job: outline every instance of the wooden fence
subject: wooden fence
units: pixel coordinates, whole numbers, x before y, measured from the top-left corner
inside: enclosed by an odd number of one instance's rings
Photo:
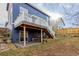
[[[56,34],[67,36],[79,36],[79,28],[65,28],[63,29],[58,29],[56,32]]]

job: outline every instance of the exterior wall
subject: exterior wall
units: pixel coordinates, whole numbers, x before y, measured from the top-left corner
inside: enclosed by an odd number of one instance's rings
[[[12,32],[12,42],[15,43],[19,42],[19,30],[18,30],[13,27]]]
[[[16,4],[18,3],[14,3],[13,6],[13,14],[12,12],[13,16],[13,23],[15,21],[20,12],[20,7],[25,7],[23,8],[28,9],[29,14],[31,14],[44,18],[46,20],[48,16],[44,14],[36,9],[32,7],[27,4],[20,3]],[[14,43],[18,42],[19,34],[19,30],[15,29],[13,24],[12,35],[12,40]],[[30,42],[34,33],[31,32],[33,31],[29,31],[29,40]]]
[[[25,7],[23,8],[28,9],[29,14],[38,16],[44,18],[46,20],[48,16],[39,11],[32,7],[27,4],[19,3],[14,3],[13,6],[13,18],[14,16],[13,20],[15,21],[17,17],[18,16],[20,11],[20,7]]]

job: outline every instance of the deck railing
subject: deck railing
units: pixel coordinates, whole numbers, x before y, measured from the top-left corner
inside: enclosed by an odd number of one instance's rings
[[[21,13],[17,18],[14,23],[15,23],[15,27],[22,21],[24,21],[32,23],[43,26],[47,26],[46,27],[50,25],[48,24],[47,20],[44,19],[34,15],[30,15],[25,13]]]

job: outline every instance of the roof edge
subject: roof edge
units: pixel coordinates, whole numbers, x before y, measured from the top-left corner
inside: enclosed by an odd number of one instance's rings
[[[49,17],[50,17],[49,14],[46,13],[46,11],[40,9],[30,3],[24,3],[30,5],[32,7],[41,12]]]

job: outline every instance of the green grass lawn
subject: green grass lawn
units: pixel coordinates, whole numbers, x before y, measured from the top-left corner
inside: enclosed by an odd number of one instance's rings
[[[64,38],[54,39],[49,39],[47,43],[43,44],[42,43],[38,45],[34,45],[26,48],[17,48],[13,50],[14,49],[7,50],[9,51],[1,52],[0,55],[7,56],[5,55],[12,56],[52,56],[57,55],[55,56],[62,55],[79,55],[79,37],[62,37]]]

